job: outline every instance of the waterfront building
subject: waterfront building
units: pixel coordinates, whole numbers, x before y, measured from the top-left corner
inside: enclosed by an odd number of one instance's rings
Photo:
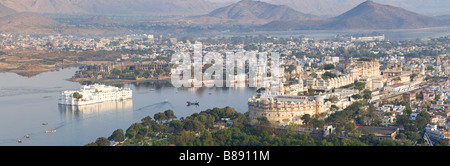
[[[297,83],[295,83],[289,86],[281,86],[279,91],[272,93],[269,87],[268,91],[254,96],[248,100],[249,113],[250,121],[262,116],[266,117],[269,121],[276,122],[280,125],[286,125],[290,123],[300,124],[304,123],[301,119],[302,116],[308,114],[312,116],[321,114],[326,116],[332,113],[331,106],[333,105],[341,109],[345,108],[353,103],[351,96],[358,93],[358,90],[352,89],[341,89],[341,87],[355,83],[355,81],[361,81],[366,83],[366,88],[370,90],[375,89],[380,89],[383,85],[381,73],[379,69],[380,65],[378,60],[364,61],[359,61],[355,62],[351,60],[349,65],[347,66],[345,74],[334,78],[330,78],[325,80],[320,77],[314,78],[310,77],[306,79],[306,88],[302,78],[299,78]],[[321,93],[317,95],[302,96],[311,88]]]
[[[113,101],[131,99],[132,97],[132,90],[129,88],[122,88],[116,87],[97,84],[93,84],[95,85],[90,85],[82,86],[80,90],[76,91],[64,91],[60,94],[58,103],[64,105],[85,105],[103,102],[108,101]]]
[[[266,117],[269,121],[274,122],[278,122],[282,125],[286,125],[290,123],[301,124],[302,122],[301,117],[306,114],[314,115],[324,113],[326,110],[322,107],[324,107],[324,97],[322,96],[311,97],[305,96],[277,95],[273,95],[262,94],[262,95],[253,97],[248,100],[249,114],[250,121],[262,116]]]

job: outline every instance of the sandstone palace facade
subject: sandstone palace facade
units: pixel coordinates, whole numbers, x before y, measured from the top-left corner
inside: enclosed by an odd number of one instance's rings
[[[345,108],[353,102],[352,95],[353,95],[359,92],[353,89],[341,88],[342,87],[352,84],[358,81],[366,83],[366,88],[371,90],[384,87],[380,70],[380,65],[378,60],[373,60],[371,61],[351,61],[351,63],[346,66],[344,74],[337,77],[325,80],[319,77],[315,78],[310,77],[305,79],[300,78],[296,84],[285,87],[281,87],[278,92],[272,92],[269,90],[258,94],[248,99],[249,116],[251,120],[257,119],[258,117],[265,116],[269,121],[279,123],[280,125],[292,123],[298,124],[302,124],[301,117],[306,114],[310,114],[311,116],[321,114],[331,114],[330,109],[332,105],[334,105],[340,108]],[[320,93],[313,95],[303,96],[308,89],[320,90]]]

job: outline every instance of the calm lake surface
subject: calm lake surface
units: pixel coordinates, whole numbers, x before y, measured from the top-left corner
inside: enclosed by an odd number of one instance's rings
[[[450,27],[430,27],[432,28],[408,29],[390,29],[382,30],[384,29],[376,30],[315,30],[309,30],[287,31],[269,31],[243,32],[229,33],[223,34],[219,34],[216,36],[223,37],[246,36],[269,35],[277,37],[284,37],[282,38],[291,37],[297,37],[302,36],[314,39],[315,40],[331,39],[338,35],[346,35],[365,34],[369,34],[375,32],[380,33],[385,35],[385,40],[394,41],[409,40],[424,39],[444,37],[450,34]]]
[[[243,113],[248,112],[247,101],[256,91],[252,88],[213,88],[179,89],[172,87],[170,83],[164,83],[127,84],[123,86],[133,89],[133,99],[121,102],[108,102],[75,108],[58,105],[58,95],[65,90],[78,90],[82,84],[68,81],[79,68],[69,68],[56,71],[47,72],[30,78],[7,72],[0,73],[0,115],[0,146],[81,146],[94,141],[99,137],[109,137],[115,129],[121,129],[125,130],[133,123],[140,122],[143,117],[152,116],[158,112],[162,112],[168,109],[172,109],[178,118],[185,117],[197,112],[216,107],[222,108],[228,106],[233,107],[239,112]],[[200,101],[200,106],[187,106],[185,101]],[[53,133],[45,133],[46,130],[57,130]],[[18,143],[19,138],[23,143]],[[31,138],[26,138],[27,134]]]

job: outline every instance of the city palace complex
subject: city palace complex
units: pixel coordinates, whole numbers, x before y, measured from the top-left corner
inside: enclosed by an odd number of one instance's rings
[[[283,76],[284,85],[278,92],[274,93],[269,90],[262,91],[248,100],[249,112],[250,119],[256,120],[260,117],[266,117],[270,121],[280,125],[297,124],[304,124],[303,119],[304,115],[327,117],[335,112],[344,109],[355,102],[366,102],[377,107],[381,117],[381,126],[389,127],[395,124],[396,116],[404,114],[405,107],[394,103],[405,102],[411,103],[413,110],[410,118],[413,119],[420,112],[426,110],[431,111],[432,123],[427,125],[425,136],[433,141],[450,139],[449,125],[446,120],[450,112],[450,87],[449,70],[448,55],[443,54],[437,56],[428,64],[416,62],[423,61],[418,59],[414,62],[406,62],[400,56],[383,59],[362,58],[343,60],[338,57],[324,57],[316,63],[330,67],[320,68],[311,68],[311,60],[305,57],[292,63],[295,68]],[[380,61],[388,62],[393,60],[397,62],[390,68],[381,67]],[[394,138],[399,129],[394,129],[390,136]],[[428,108],[423,108],[423,104],[429,104]],[[448,60],[442,62],[442,57]],[[412,68],[405,67],[407,65]]]

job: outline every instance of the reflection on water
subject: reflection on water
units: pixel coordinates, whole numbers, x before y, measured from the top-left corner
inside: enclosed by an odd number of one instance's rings
[[[58,107],[59,110],[62,115],[73,115],[78,116],[81,114],[85,115],[101,113],[105,113],[109,111],[132,111],[133,109],[133,103],[132,99],[126,99],[128,100],[116,101],[107,101],[105,102],[86,105],[77,106],[67,105],[63,105],[59,104]]]

